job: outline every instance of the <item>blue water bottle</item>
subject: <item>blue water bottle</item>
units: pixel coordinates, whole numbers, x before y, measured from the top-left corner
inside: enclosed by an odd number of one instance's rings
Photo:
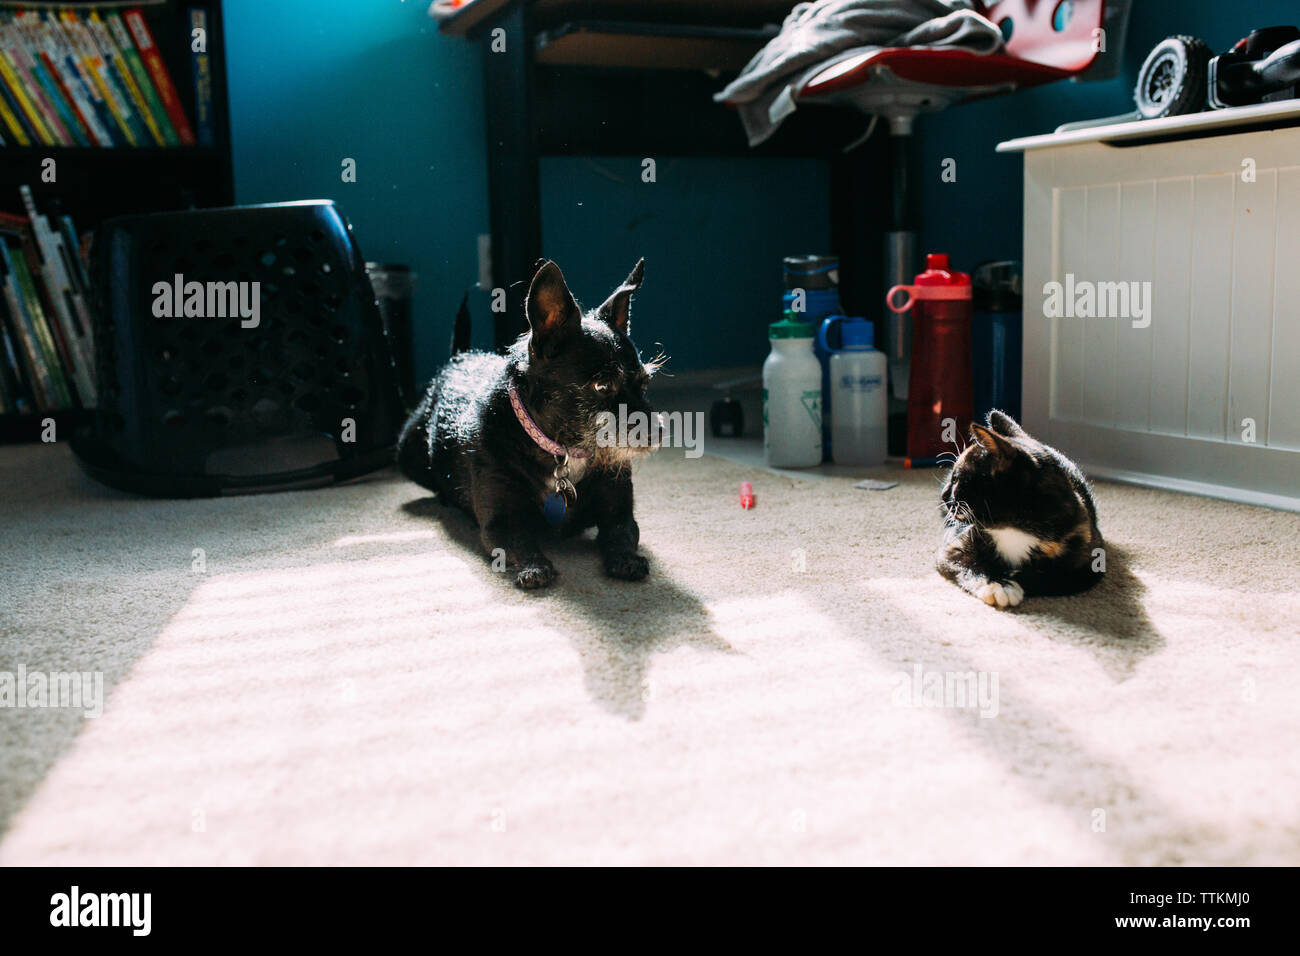
[[[1022,393],[1022,304],[1020,263],[1013,261],[981,263],[972,270],[973,313],[971,331],[975,421],[984,422],[990,409],[998,408],[1020,421]]]
[[[783,260],[784,276],[786,291],[783,297],[783,311],[793,313],[796,320],[811,324],[816,332],[826,318],[843,313],[838,291],[839,265],[838,257],[821,255],[788,256]],[[830,352],[821,344],[820,335],[814,344],[814,352],[822,367],[822,407],[826,409],[830,393],[829,364]],[[823,422],[823,461],[830,461],[832,440],[829,423]]]

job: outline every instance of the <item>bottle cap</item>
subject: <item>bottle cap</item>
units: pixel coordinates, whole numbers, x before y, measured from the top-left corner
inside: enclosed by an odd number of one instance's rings
[[[847,350],[871,350],[874,345],[874,328],[872,323],[862,318],[855,318],[841,322],[840,330],[842,349]]]
[[[1005,260],[980,263],[972,270],[973,302],[975,311],[996,312],[1020,312],[1022,307],[1021,269],[1019,261]]]
[[[926,256],[926,271],[917,275],[913,284],[920,286],[963,286],[968,287],[972,284],[969,274],[951,270],[948,255],[931,253]]]
[[[799,321],[793,317],[793,312],[787,311],[783,320],[769,325],[769,339],[791,339],[804,338],[813,339],[815,330],[811,324]]]
[[[839,258],[835,256],[819,255],[786,256],[783,261],[785,288],[790,289],[801,288],[807,290],[832,290],[838,287]]]
[[[893,312],[899,313],[909,310],[915,300],[945,301],[950,300],[970,300],[972,296],[971,277],[965,273],[949,270],[949,255],[931,253],[926,256],[927,270],[917,275],[912,285],[897,285],[888,290],[886,297],[886,305]],[[901,302],[896,298],[900,291],[907,296]]]

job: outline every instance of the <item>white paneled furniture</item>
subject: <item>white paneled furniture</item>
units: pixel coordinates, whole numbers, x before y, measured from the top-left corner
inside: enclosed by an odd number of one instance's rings
[[[1300,105],[1293,102],[1172,119],[1120,124],[1001,143],[999,151],[1023,151],[1025,165],[1023,415],[1028,430],[1075,458],[1089,474],[1300,511],[1300,127],[1232,131],[1227,120],[1272,124],[1300,120]],[[1071,289],[1074,309],[1064,304]]]

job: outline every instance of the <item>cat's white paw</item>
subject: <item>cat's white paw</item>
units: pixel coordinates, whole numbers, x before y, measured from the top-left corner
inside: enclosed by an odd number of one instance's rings
[[[989,582],[983,585],[975,592],[976,596],[989,605],[1001,608],[1018,606],[1024,600],[1024,592],[1022,586],[1017,582],[1013,581],[1005,584],[994,582]]]

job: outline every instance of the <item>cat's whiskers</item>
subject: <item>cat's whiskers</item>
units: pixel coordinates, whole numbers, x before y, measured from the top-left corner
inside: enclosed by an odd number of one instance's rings
[[[973,510],[967,502],[940,502],[940,511],[950,520],[978,527],[982,526],[976,517]]]

